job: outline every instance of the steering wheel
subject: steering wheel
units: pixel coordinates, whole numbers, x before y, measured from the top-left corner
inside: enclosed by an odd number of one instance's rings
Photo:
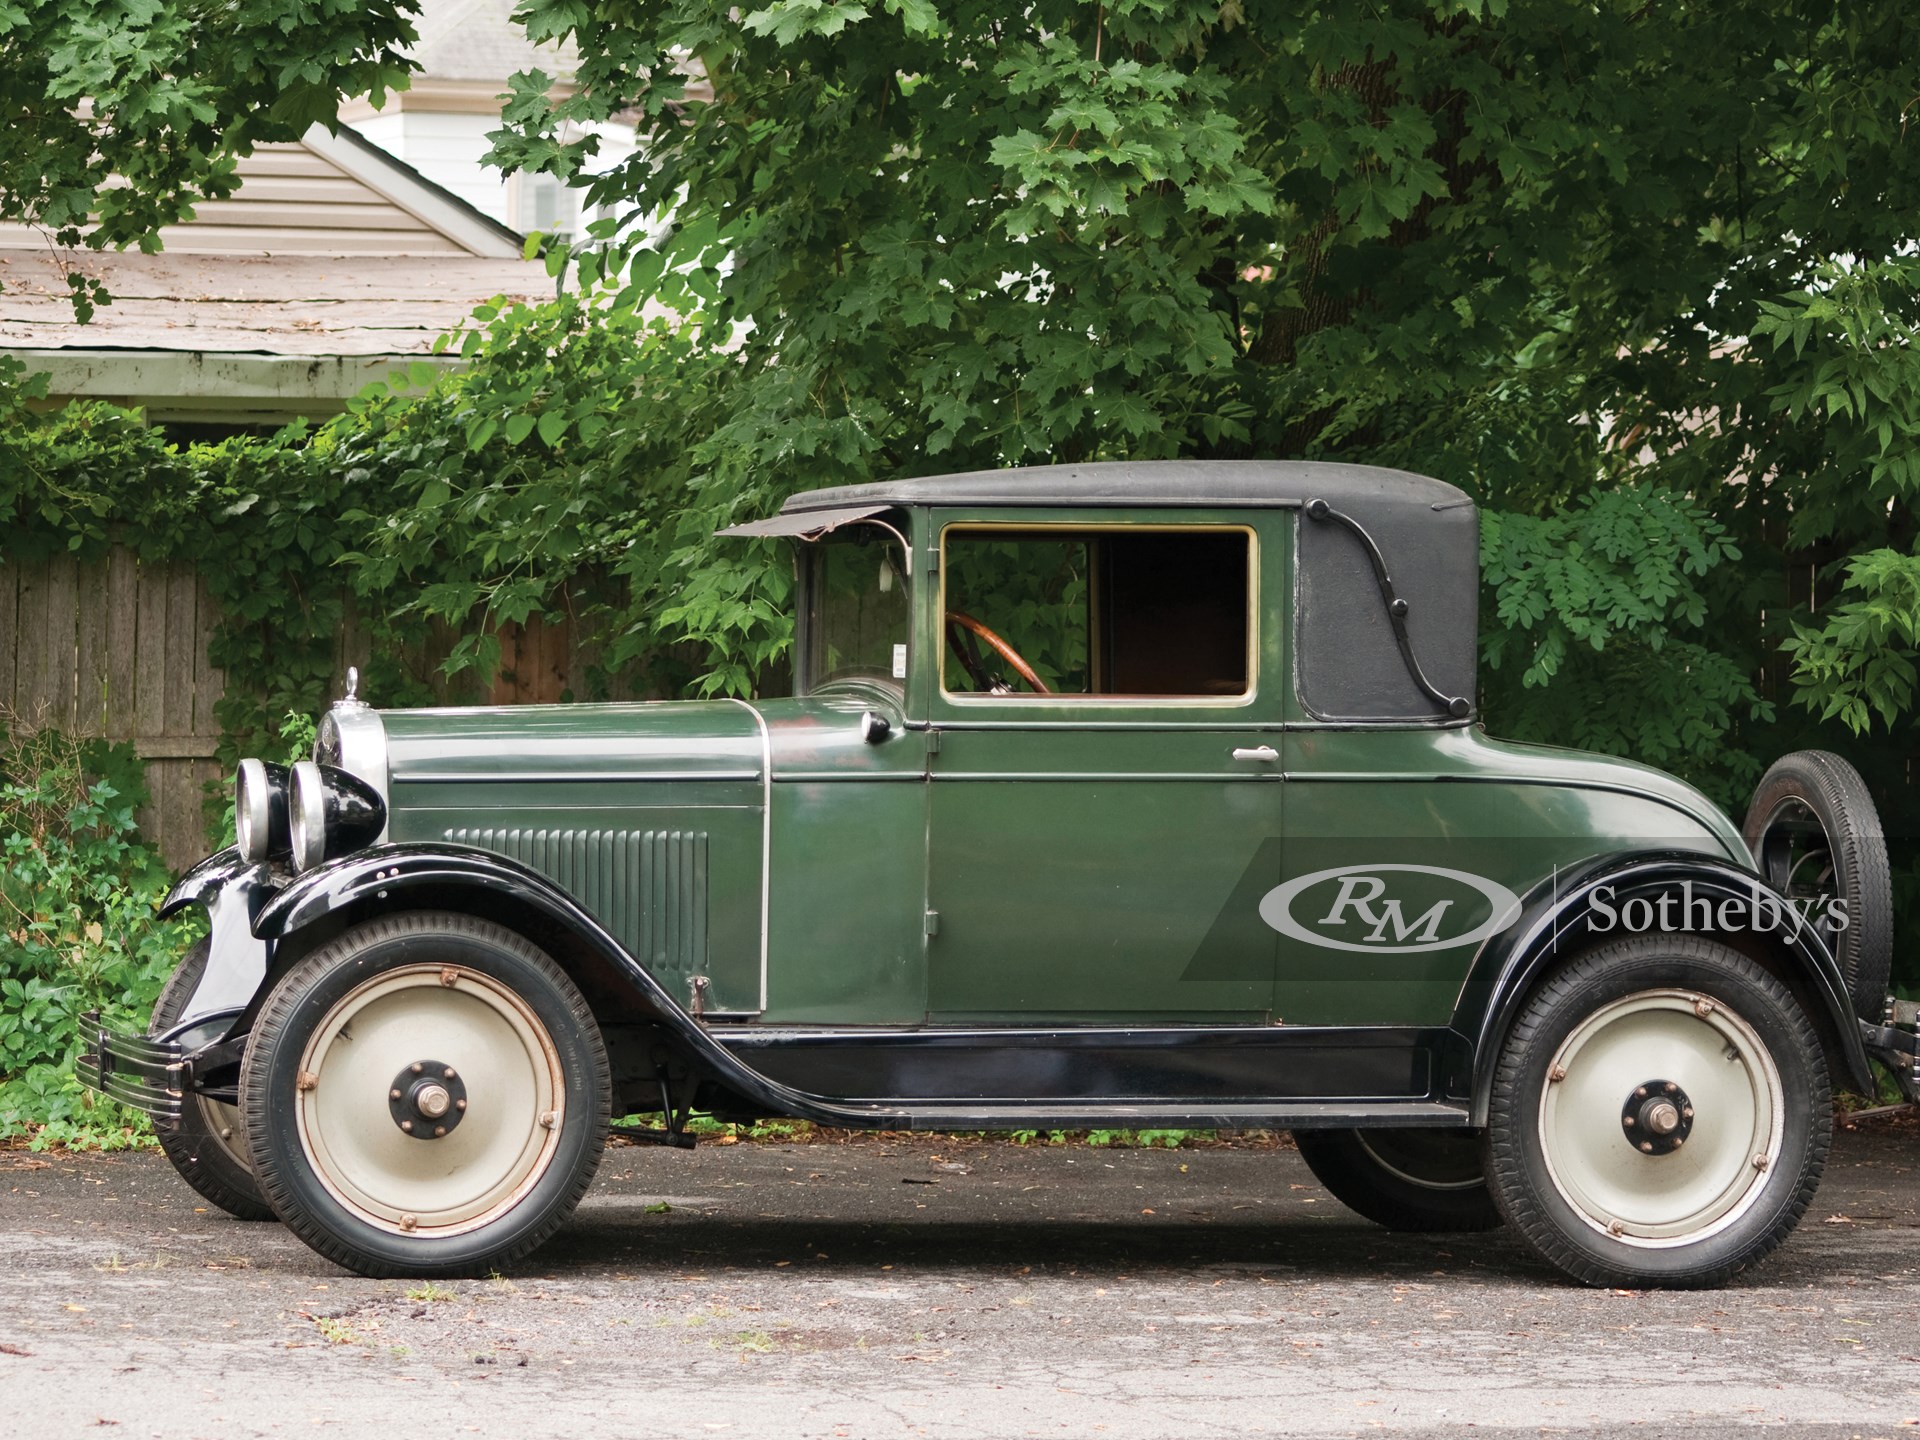
[[[982,657],[970,639],[975,635],[1003,659],[1036,694],[1052,693],[1024,658],[1003,638],[979,620],[964,612],[950,609],[946,615],[948,641],[970,677],[980,690],[1005,694],[1009,687],[988,671]]]

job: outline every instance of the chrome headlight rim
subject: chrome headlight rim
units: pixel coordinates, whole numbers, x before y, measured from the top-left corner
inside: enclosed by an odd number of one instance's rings
[[[326,827],[327,815],[325,779],[318,764],[311,760],[301,760],[293,766],[289,795],[290,831],[293,865],[296,871],[305,871],[320,865],[326,857],[327,839]]]
[[[234,794],[236,843],[244,859],[256,864],[287,851],[290,845],[287,805],[288,772],[286,767],[250,757],[239,762],[234,775]]]

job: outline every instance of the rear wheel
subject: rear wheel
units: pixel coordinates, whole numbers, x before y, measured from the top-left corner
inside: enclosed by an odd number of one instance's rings
[[[1822,1049],[1806,1013],[1781,983],[1758,964],[1724,945],[1695,936],[1651,935],[1629,939],[1583,954],[1547,980],[1526,1004],[1502,1048],[1491,1091],[1486,1168],[1490,1187],[1506,1219],[1551,1263],[1583,1283],[1620,1287],[1717,1285],[1778,1247],[1796,1224],[1818,1185],[1832,1134],[1831,1096]]]
[[[196,1093],[185,1096],[178,1128],[158,1130],[157,1137],[162,1150],[184,1180],[207,1201],[235,1218],[249,1221],[272,1220],[275,1214],[255,1182],[245,1148],[244,1128],[237,1107]],[[160,1035],[177,1024],[205,972],[211,943],[204,937],[189,949],[157,999],[148,1034]]]
[[[1304,1161],[1321,1184],[1350,1209],[1390,1230],[1407,1233],[1480,1231],[1498,1227],[1503,1222],[1486,1185],[1478,1133],[1469,1131],[1371,1128],[1298,1131],[1294,1137]]]
[[[296,964],[274,989],[254,1029],[242,1072],[240,1102],[261,1187],[283,1220],[319,1253],[365,1275],[472,1275],[501,1267],[533,1250],[563,1224],[598,1169],[610,1118],[609,1068],[599,1028],[577,988],[550,958],[522,937],[491,923],[453,914],[413,913],[365,922]]]

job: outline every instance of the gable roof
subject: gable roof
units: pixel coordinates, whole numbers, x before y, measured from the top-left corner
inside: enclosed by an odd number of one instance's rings
[[[343,125],[336,135],[316,124],[299,142],[262,145],[238,161],[239,187],[229,199],[198,201],[193,218],[160,231],[164,254],[466,255],[518,261],[523,254],[523,237]],[[4,224],[0,226],[0,249],[47,250],[46,237],[25,225]],[[91,251],[70,256],[85,271],[96,257]]]

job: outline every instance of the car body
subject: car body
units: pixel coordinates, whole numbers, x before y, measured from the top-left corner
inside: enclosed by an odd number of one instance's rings
[[[1814,1047],[1737,1105],[1779,1111],[1823,1106],[1827,1079],[1864,1088],[1880,995],[1855,995],[1828,921],[1760,875],[1743,831],[1692,786],[1628,760],[1492,739],[1475,717],[1479,527],[1467,495],[1426,477],[1344,464],[1200,461],[1043,467],[811,491],[733,534],[796,547],[797,605],[792,697],[380,712],[350,697],[326,714],[314,759],[286,773],[248,761],[240,799],[243,843],[189,873],[169,903],[208,907],[211,943],[190,995],[152,1037],[101,1036],[86,1076],[172,1125],[214,1134],[273,1084],[252,1042],[297,974],[359,964],[382,917],[462,916],[557,966],[604,1049],[605,1113],[658,1112],[661,1138],[681,1142],[690,1110],[877,1128],[1269,1127],[1361,1138],[1346,1161],[1310,1150],[1317,1171],[1360,1165],[1344,1190],[1376,1195],[1431,1158],[1484,1186],[1514,1033],[1573,959],[1659,935],[1709,938],[1717,965],[1784,992]],[[268,1194],[305,1236],[356,1269],[434,1271],[438,1253],[403,1227],[401,1250],[319,1213],[345,1190],[317,1202]],[[228,1158],[236,1187],[283,1130],[321,1133],[303,1110],[330,1082],[288,1060],[289,1094],[256,1104]],[[1687,1247],[1660,1235],[1620,1255],[1617,1230],[1569,1271],[1605,1280]],[[1739,1010],[1684,965],[1633,1005]],[[1674,1272],[1678,1284],[1729,1273],[1779,1238],[1767,1235]],[[1660,1026],[1627,1007],[1617,1035],[1658,1050]],[[488,1025],[517,1026],[511,956]],[[1613,1152],[1558,1161],[1612,1185]],[[1819,1067],[1804,1096],[1787,1094],[1795,1065]],[[446,1261],[456,1269],[509,1252],[498,1245]],[[1728,1215],[1775,1203],[1743,1188]],[[409,1129],[401,1158],[439,1154]],[[1393,1214],[1434,1222],[1419,1193]],[[314,1056],[311,1016],[287,1043]],[[565,1090],[564,1066],[525,1094]],[[1745,1044],[1702,1029],[1699,1049]]]

